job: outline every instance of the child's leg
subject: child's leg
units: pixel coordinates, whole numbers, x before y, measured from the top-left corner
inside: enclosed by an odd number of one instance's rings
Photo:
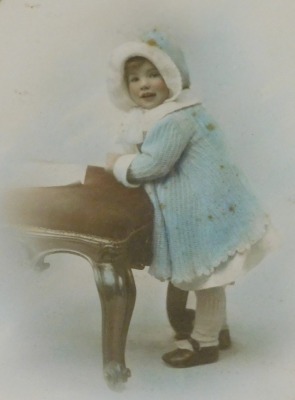
[[[199,342],[201,347],[219,346],[222,348],[227,348],[230,346],[228,328],[226,316],[226,300],[224,287],[215,287],[213,288],[196,291],[195,292],[197,300],[197,304],[193,330],[190,337]],[[187,340],[178,340],[176,343],[178,348],[191,350],[193,349],[191,343]],[[227,336],[226,341],[221,338],[221,334],[224,336],[226,332]],[[222,343],[220,343],[220,339],[222,339]]]
[[[213,287],[213,288],[197,291],[196,290],[197,304],[196,314],[193,331],[191,337],[197,341],[201,347],[218,346],[219,344],[219,334],[222,329],[226,329],[227,326],[226,321],[226,299],[224,287]]]
[[[217,361],[218,357],[219,335],[221,330],[224,326],[226,317],[226,303],[224,287],[216,287],[196,292],[197,302],[196,316],[193,331],[190,338],[183,340],[177,342],[178,348],[171,352],[165,354],[161,357],[168,365],[175,367],[182,368],[211,363]]]

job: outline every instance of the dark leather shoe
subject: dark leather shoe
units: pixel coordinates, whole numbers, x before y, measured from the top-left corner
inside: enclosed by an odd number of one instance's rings
[[[205,347],[201,348],[196,340],[189,338],[188,341],[192,344],[193,350],[183,349],[179,348],[173,351],[166,353],[162,356],[162,360],[166,363],[172,367],[179,368],[184,368],[201,365],[217,362],[219,354],[218,351],[218,346]]]

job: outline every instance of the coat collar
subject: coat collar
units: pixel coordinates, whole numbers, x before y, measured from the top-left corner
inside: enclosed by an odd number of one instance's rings
[[[137,107],[132,108],[127,114],[121,125],[121,133],[118,135],[128,143],[133,144],[137,144],[142,143],[145,135],[156,123],[167,115],[179,110],[199,104],[200,102],[190,89],[184,89],[175,100],[169,99],[157,107],[150,110],[145,110],[141,108]]]

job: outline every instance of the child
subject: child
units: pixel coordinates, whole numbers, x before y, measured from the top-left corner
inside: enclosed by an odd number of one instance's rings
[[[153,261],[149,273],[161,280],[168,280],[177,287],[184,290],[194,290],[197,298],[196,316],[192,336],[176,342],[177,349],[163,355],[163,360],[172,367],[188,367],[217,361],[218,357],[220,331],[227,332],[225,287],[260,261],[268,249],[270,242],[268,218],[247,186],[245,179],[237,167],[230,162],[219,128],[191,92],[189,75],[182,52],[164,36],[156,31],[152,31],[139,42],[128,42],[114,51],[110,60],[108,86],[111,99],[118,108],[127,112],[128,120],[122,127],[118,142],[125,148],[121,152],[108,155],[106,168],[113,171],[116,178],[125,185],[131,187],[143,185],[154,207]]]

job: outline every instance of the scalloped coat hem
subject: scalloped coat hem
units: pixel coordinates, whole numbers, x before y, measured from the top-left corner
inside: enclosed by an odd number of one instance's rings
[[[165,277],[157,276],[157,273],[150,267],[149,273],[156,278],[163,281],[170,280],[173,285],[183,290],[202,290],[214,287],[232,284],[238,279],[242,278],[245,275],[253,268],[262,262],[263,259],[272,251],[277,249],[280,241],[277,233],[270,223],[267,227],[264,236],[249,248],[241,252],[237,251],[234,255],[229,256],[227,260],[220,263],[213,271],[210,275],[197,276],[191,277],[188,281],[173,279],[170,277]]]

